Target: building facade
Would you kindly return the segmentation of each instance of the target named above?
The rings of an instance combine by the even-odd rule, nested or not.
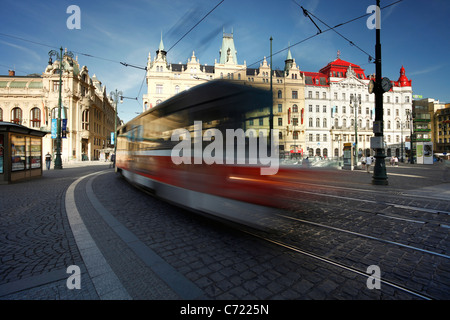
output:
[[[434,137],[435,145],[434,149],[435,153],[439,154],[448,159],[450,152],[450,104],[445,104],[444,108],[441,108],[435,112],[434,121],[434,125],[435,131],[433,135]]]
[[[258,68],[247,68],[245,60],[243,64],[238,63],[237,53],[234,43],[233,34],[224,33],[221,48],[219,52],[219,61],[215,60],[214,65],[201,65],[194,51],[186,64],[178,63],[169,63],[162,38],[154,60],[149,52],[147,67],[147,94],[143,94],[143,110],[145,111],[155,106],[176,94],[207,81],[215,79],[229,79],[244,84],[270,90],[270,66],[265,57]],[[272,87],[274,99],[273,106],[273,128],[279,130],[279,141],[281,154],[301,155],[305,146],[305,126],[301,114],[304,110],[304,81],[302,73],[289,52],[286,62],[285,70],[272,70]],[[255,123],[255,127],[269,125],[261,122],[269,120],[260,118],[259,123]]]
[[[373,135],[373,122],[375,118],[375,95],[368,92],[368,85],[371,78],[366,76],[363,69],[359,66],[338,58],[328,64],[317,72],[301,71],[288,49],[284,70],[272,70],[272,77],[274,128],[279,130],[280,151],[282,155],[332,158],[342,156],[344,143],[355,143],[359,155],[371,153],[370,139]],[[186,64],[169,64],[162,40],[153,61],[149,53],[147,68],[147,93],[143,97],[143,110],[147,110],[178,93],[209,80],[218,79],[227,79],[262,88],[270,89],[270,66],[265,58],[258,68],[248,68],[245,63],[239,64],[232,34],[223,33],[219,61],[215,61],[214,65],[201,65],[193,52]],[[387,156],[404,156],[405,141],[409,139],[410,119],[412,107],[412,92],[411,81],[406,76],[403,66],[397,81],[392,81],[393,86],[391,90],[384,94],[384,136]]]
[[[98,160],[109,153],[111,146],[111,134],[115,129],[115,105],[106,93],[106,89],[94,74],[91,78],[87,66],[81,67],[76,59],[65,56],[63,60],[62,83],[62,103],[61,118],[65,124],[62,141],[61,156],[63,162],[74,160]],[[49,152],[54,155],[56,151],[56,143],[52,136],[52,122],[56,123],[58,116],[58,110],[60,75],[59,61],[52,62],[50,58],[49,64],[43,73],[26,76],[16,76],[14,71],[10,71],[8,76],[0,76],[0,121],[16,123],[49,133],[43,138],[43,154]]]
[[[305,82],[305,100],[307,129],[306,144],[309,156],[328,157],[341,157],[343,153],[343,143],[352,143],[358,153],[358,159],[364,154],[371,154],[370,139],[373,135],[373,122],[375,118],[375,94],[369,94],[368,87],[371,77],[366,76],[363,69],[359,66],[343,60],[339,57],[328,64],[318,72],[304,72]],[[398,81],[392,81],[393,86],[391,90],[383,95],[383,102],[384,138],[387,157],[394,156],[401,157],[404,152],[404,142],[410,137],[410,117],[412,106],[412,93],[411,80],[406,79],[405,70],[402,66]]]

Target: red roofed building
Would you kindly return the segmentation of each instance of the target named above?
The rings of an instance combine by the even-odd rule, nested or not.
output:
[[[338,52],[338,57],[317,72],[302,72],[305,80],[305,124],[306,151],[308,156],[333,157],[341,157],[344,143],[354,143],[357,136],[357,146],[359,158],[362,154],[371,153],[370,144],[370,139],[373,135],[373,122],[375,118],[375,95],[368,92],[368,85],[372,76],[368,77],[360,66],[341,59]],[[412,94],[411,81],[406,77],[404,66],[401,67],[399,81],[393,81],[393,88],[383,95],[384,99],[384,134],[387,156],[402,156],[402,143],[409,134],[409,124],[406,115],[412,108]]]

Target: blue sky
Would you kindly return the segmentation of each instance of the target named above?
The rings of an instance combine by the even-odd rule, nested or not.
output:
[[[218,4],[221,0],[182,0],[160,1],[151,0],[109,1],[60,0],[42,1],[2,0],[0,4],[2,15],[0,22],[0,74],[7,74],[9,69],[15,69],[17,75],[43,72],[48,61],[48,51],[61,46],[77,54],[79,63],[88,67],[91,77],[94,73],[107,89],[108,93],[118,88],[127,97],[138,97],[138,101],[126,99],[119,107],[119,116],[127,122],[142,110],[142,95],[146,93],[145,70],[122,66],[119,61],[145,67],[149,51],[154,58],[162,32],[165,49],[169,50],[182,36]],[[272,36],[274,53],[317,33],[316,27],[301,11],[299,4],[332,27],[365,14],[368,6],[375,4],[376,0],[294,0],[255,0],[224,0],[214,11],[168,52],[168,60],[172,63],[186,63],[194,50],[201,64],[213,65],[219,54],[223,29],[228,33],[233,29],[238,61],[241,65],[245,60],[248,67],[258,67],[262,58],[270,54],[270,37]],[[381,31],[383,75],[397,81],[401,66],[405,66],[407,78],[412,79],[413,93],[450,103],[450,62],[449,58],[450,48],[449,23],[450,0],[404,0],[381,11]],[[301,70],[316,72],[336,57],[337,51],[341,51],[341,59],[360,65],[368,75],[375,72],[375,64],[369,63],[367,55],[332,31],[327,31],[290,49]],[[367,16],[338,28],[339,32],[368,53],[375,57],[375,30],[369,30],[366,25]],[[81,11],[81,29],[68,30],[66,23],[71,14],[65,12],[70,5],[78,5]],[[274,68],[283,68],[287,49],[273,57]],[[397,0],[381,0],[381,7],[391,4]],[[317,21],[322,31],[328,28]],[[16,37],[31,41],[20,40]]]

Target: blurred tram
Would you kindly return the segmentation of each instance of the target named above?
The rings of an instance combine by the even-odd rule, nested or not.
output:
[[[225,142],[228,129],[250,132],[252,128],[257,133],[264,129],[269,131],[270,109],[273,105],[271,91],[264,90],[223,80],[216,80],[200,85],[178,94],[135,118],[118,129],[116,164],[116,170],[132,183],[149,190],[158,197],[195,211],[243,223],[254,223],[270,216],[270,208],[282,206],[282,189],[276,175],[261,175],[261,168],[265,166],[251,161],[250,140],[248,136],[244,137],[245,151],[245,162],[238,158],[239,153],[237,139]],[[178,160],[185,159],[182,163],[173,160],[175,150],[181,144],[190,146],[181,151]],[[209,129],[214,129],[221,134],[205,140]],[[211,163],[204,154],[213,156],[217,162]],[[258,136],[258,140],[268,138],[268,136]],[[261,145],[257,144],[258,152],[262,152]],[[214,150],[208,149],[215,142]],[[218,161],[218,157],[223,157],[223,161]],[[175,134],[184,131],[184,135]],[[227,143],[234,146],[227,148]],[[222,144],[222,149],[217,149]]]

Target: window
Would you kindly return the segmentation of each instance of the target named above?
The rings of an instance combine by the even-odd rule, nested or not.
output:
[[[316,118],[316,127],[320,128],[320,118]]]
[[[282,118],[278,118],[278,126],[282,126],[283,125],[282,122]]]
[[[39,108],[33,108],[31,111],[30,115],[30,119],[31,127],[35,128],[39,128],[41,123],[40,110]]]
[[[323,127],[326,128],[327,126],[327,120],[325,117],[323,120]]]
[[[309,127],[313,127],[313,119],[311,118],[309,118]]]
[[[293,139],[296,140],[298,139],[298,131],[294,131],[293,134]]]
[[[278,104],[278,112],[281,113],[282,111],[282,104]]]
[[[178,94],[180,92],[180,88],[179,85],[176,85],[175,88],[175,94]]]
[[[3,111],[1,107],[0,110],[0,121],[3,121]]]
[[[82,129],[85,130],[89,130],[89,110],[84,110],[82,114]]]
[[[294,126],[298,126],[298,118],[293,118],[292,121]]]
[[[309,142],[313,142],[313,134],[309,134]]]
[[[298,106],[294,104],[292,108],[294,113],[298,113]]]
[[[323,99],[326,99],[326,92],[323,92]]]
[[[323,113],[326,113],[327,111],[327,107],[325,104],[323,107]]]
[[[320,112],[320,106],[318,105],[316,105],[316,111],[317,113]]]
[[[323,141],[326,142],[327,142],[327,134],[323,134]]]
[[[316,99],[319,99],[319,92],[316,92]]]
[[[59,90],[59,81],[53,81],[53,90],[54,92],[58,92]]]
[[[320,142],[320,134],[316,134],[316,141],[319,142]]]
[[[298,92],[296,91],[292,91],[292,99],[298,99]]]
[[[159,84],[157,84],[156,87],[156,93],[158,94],[162,94],[163,92],[163,85]]]
[[[259,120],[259,125],[262,126],[263,126],[263,120],[261,117]]]
[[[308,98],[311,99],[312,99],[312,91],[308,91]]]
[[[22,110],[18,107],[16,107],[12,109],[11,114],[11,122],[18,124],[21,124],[22,122]]]
[[[282,99],[282,91],[280,90],[278,90],[278,99]]]
[[[308,107],[309,112],[312,112],[313,107],[311,106],[313,105],[309,105],[309,109]]]

